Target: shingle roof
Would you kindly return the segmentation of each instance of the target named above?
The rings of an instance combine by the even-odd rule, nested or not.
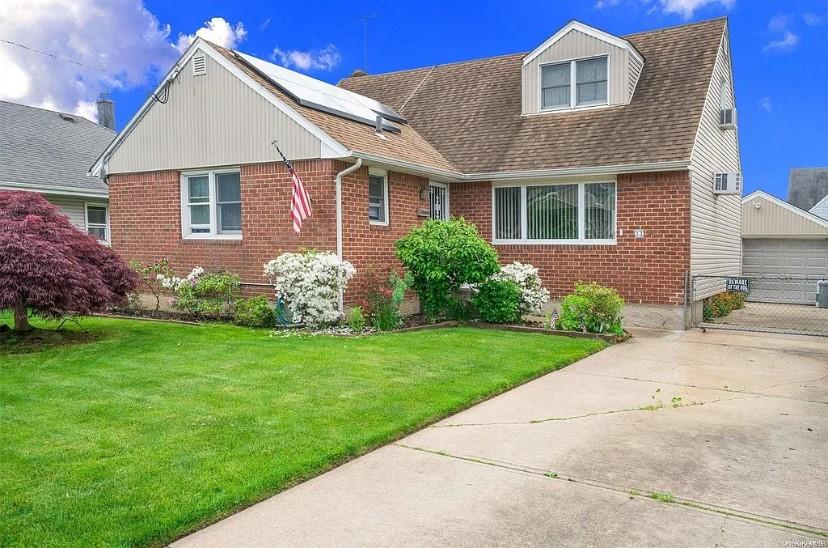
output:
[[[304,116],[332,138],[351,150],[381,157],[395,159],[441,170],[455,171],[453,166],[428,142],[411,126],[406,124],[397,124],[401,132],[384,132],[384,139],[377,136],[374,127],[310,108],[297,103],[271,82],[238,58],[233,51],[211,43],[211,46],[264,87]]]
[[[716,19],[698,23],[624,36],[645,58],[644,68],[630,104],[585,111],[532,116],[521,116],[521,70],[524,53],[371,76],[348,78],[340,82],[341,86],[389,105],[405,115],[411,127],[462,173],[478,173],[665,162],[689,160],[721,40],[726,27],[726,19]]]
[[[115,132],[81,117],[4,101],[0,101],[0,182],[21,183],[41,186],[45,190],[51,187],[67,187],[84,191],[106,192],[109,188],[101,179],[87,176],[87,170],[114,138]]]

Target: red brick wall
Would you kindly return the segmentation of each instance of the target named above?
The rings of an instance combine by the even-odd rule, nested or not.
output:
[[[384,279],[390,269],[401,271],[401,266],[395,255],[394,242],[426,218],[418,216],[418,210],[428,211],[428,199],[421,199],[421,195],[428,187],[428,180],[415,176],[388,171],[389,221],[388,226],[370,224],[367,216],[368,206],[368,168],[363,168],[348,176],[343,181],[343,231],[344,235],[343,256],[355,266],[359,274],[352,280],[346,298],[349,302],[353,302],[365,296],[369,283],[377,277]]]
[[[689,268],[690,232],[690,188],[689,171],[619,175],[617,181],[617,227],[624,235],[617,235],[617,245],[495,245],[503,263],[515,261],[528,262],[539,268],[542,280],[555,299],[567,294],[577,280],[594,281],[617,288],[628,303],[679,304],[683,302],[683,275]],[[455,183],[451,188],[451,213],[475,223],[487,239],[491,242],[491,186],[489,182]],[[634,228],[644,228],[644,239],[636,240],[633,234]]]
[[[243,240],[182,240],[180,221],[180,176],[177,170],[110,176],[110,211],[113,248],[126,258],[150,262],[167,256],[179,276],[198,265],[210,270],[228,270],[239,274],[244,282],[264,285],[263,264],[282,253],[306,248],[335,251],[335,213],[334,176],[348,165],[339,161],[321,160],[295,163],[313,200],[313,217],[305,222],[300,236],[293,232],[287,210],[290,199],[290,178],[284,166],[276,163],[241,166]],[[538,266],[545,284],[556,298],[568,293],[576,280],[594,280],[617,288],[629,303],[681,304],[684,272],[689,269],[689,177],[687,171],[625,175],[618,176],[618,228],[624,231],[616,245],[496,245],[503,263],[517,260]],[[345,297],[350,304],[364,297],[371,274],[400,268],[392,244],[422,220],[417,211],[428,208],[428,201],[420,198],[428,179],[389,171],[389,226],[371,225],[367,219],[368,169],[363,168],[345,177],[343,185],[344,256],[359,270]],[[489,181],[451,184],[450,195],[451,213],[475,223],[487,239],[491,239],[491,187]],[[644,228],[646,237],[635,241],[632,229]],[[271,289],[263,286],[256,290],[270,294]]]
[[[239,274],[244,283],[267,284],[263,274],[264,263],[287,251],[296,251],[303,248],[331,251],[336,250],[334,175],[349,165],[337,160],[296,161],[295,165],[312,199],[313,216],[304,222],[300,236],[294,233],[289,215],[290,177],[282,163],[241,165],[242,225],[243,240],[188,240],[181,237],[180,175],[177,170],[110,176],[110,207],[112,247],[125,258],[149,262],[168,257],[177,275],[187,274],[193,266],[202,266],[208,270],[226,270]],[[420,199],[420,192],[429,182],[425,179],[389,172],[389,226],[373,226],[368,221],[368,168],[363,168],[345,177],[343,184],[344,256],[359,270],[346,295],[348,303],[363,297],[367,271],[383,271],[400,267],[394,255],[393,242],[420,220],[416,211],[429,205]],[[246,291],[271,293],[271,288],[248,286]]]

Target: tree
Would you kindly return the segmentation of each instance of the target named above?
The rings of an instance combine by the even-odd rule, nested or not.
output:
[[[414,228],[405,236],[396,242],[396,253],[412,280],[412,287],[416,291],[424,314],[432,321],[446,309],[461,285],[479,283],[500,270],[496,250],[480,236],[475,226],[461,218],[446,221],[430,220]]]
[[[59,317],[68,314],[88,314],[125,302],[127,294],[136,288],[139,281],[137,276],[114,251],[98,242],[95,237],[79,230],[40,194],[32,192],[0,191],[0,310],[13,310],[16,331],[29,331],[28,311],[47,318]]]

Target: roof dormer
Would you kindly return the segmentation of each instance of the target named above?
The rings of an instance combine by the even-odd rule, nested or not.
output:
[[[536,114],[564,111],[630,103],[644,64],[644,59],[628,41],[573,20],[524,58],[522,69],[522,114]]]

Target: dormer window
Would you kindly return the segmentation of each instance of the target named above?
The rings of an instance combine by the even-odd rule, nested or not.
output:
[[[627,105],[631,102],[640,77],[645,70],[643,57],[630,42],[579,22],[573,20],[523,58],[521,80],[521,114],[527,116],[605,106]]]
[[[608,57],[603,56],[594,58],[569,61],[562,63],[545,64],[540,66],[541,74],[541,110],[551,110],[602,105],[607,104]],[[577,85],[572,86],[573,80]]]

